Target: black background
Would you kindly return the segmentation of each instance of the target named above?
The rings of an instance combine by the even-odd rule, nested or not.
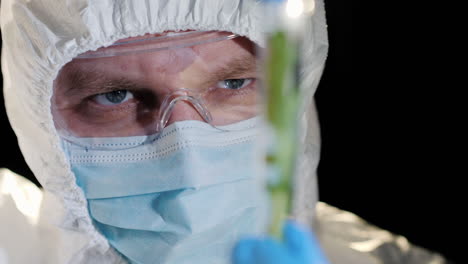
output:
[[[407,237],[413,243],[442,253],[457,263],[463,263],[460,248],[455,240],[464,238],[460,233],[463,228],[462,207],[455,203],[461,201],[459,194],[453,187],[452,177],[461,175],[453,169],[452,149],[448,149],[450,135],[443,129],[447,120],[441,110],[447,103],[428,90],[420,90],[427,84],[419,81],[428,77],[423,74],[416,74],[414,68],[419,66],[417,60],[419,47],[401,39],[414,32],[386,28],[374,25],[386,19],[380,9],[367,6],[366,10],[372,9],[370,15],[356,2],[348,0],[327,0],[326,5],[329,28],[330,50],[325,72],[316,95],[321,125],[322,141],[321,162],[318,171],[321,200],[343,209],[351,211],[376,225]],[[0,158],[0,167],[6,167],[37,182],[24,162],[2,106],[0,110],[1,145]],[[410,54],[407,49],[415,51]]]

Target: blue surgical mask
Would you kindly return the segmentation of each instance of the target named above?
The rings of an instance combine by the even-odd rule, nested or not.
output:
[[[200,121],[189,121],[177,122],[164,129],[159,135],[151,136],[114,138],[64,138],[62,142],[78,184],[83,190],[88,201],[89,213],[96,227],[108,240],[111,245],[132,263],[187,263],[194,264],[229,263],[232,248],[241,236],[263,233],[266,226],[267,200],[262,185],[262,177],[258,177],[256,149],[254,142],[259,137],[255,119],[250,119],[230,126],[227,133]]]

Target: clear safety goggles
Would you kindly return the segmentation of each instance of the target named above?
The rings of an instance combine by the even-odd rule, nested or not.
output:
[[[54,85],[54,95],[52,99],[52,111],[57,129],[63,135],[78,137],[121,137],[151,135],[161,132],[168,124],[179,121],[190,120],[203,121],[221,130],[225,130],[232,124],[255,117],[259,113],[257,72],[255,50],[254,44],[248,40],[232,33],[212,31],[191,31],[187,32],[170,32],[165,34],[137,37],[119,41],[110,46],[87,52],[80,55],[62,69]]]

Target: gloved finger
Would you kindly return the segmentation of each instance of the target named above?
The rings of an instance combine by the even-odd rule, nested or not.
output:
[[[304,227],[289,219],[285,224],[283,229],[284,239],[287,248],[293,256],[296,256],[306,262],[303,263],[310,263],[317,264],[328,263],[321,250],[319,243],[313,235],[311,231]]]
[[[291,252],[296,253],[301,252],[314,246],[313,242],[310,240],[311,236],[310,232],[292,220],[285,221],[283,228],[283,234],[285,243],[287,247]]]
[[[275,240],[271,238],[266,238],[258,243],[255,248],[254,254],[256,261],[255,263],[260,264],[289,264],[295,263],[291,257],[290,254],[284,245]]]
[[[254,254],[253,253],[255,249],[255,245],[258,243],[258,239],[252,238],[248,239],[244,239],[239,241],[236,245],[233,251],[232,259],[232,263],[235,264],[255,264]]]
[[[286,264],[293,263],[285,247],[281,244],[271,239],[244,239],[239,242],[234,249],[232,259],[232,264]]]

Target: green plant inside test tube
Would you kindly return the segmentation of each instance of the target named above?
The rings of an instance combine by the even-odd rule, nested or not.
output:
[[[266,76],[267,118],[273,133],[274,147],[268,152],[267,163],[277,170],[278,176],[275,181],[269,181],[268,185],[268,189],[271,199],[272,208],[270,234],[281,239],[282,235],[282,226],[284,221],[291,212],[293,192],[292,188],[295,169],[297,150],[297,125],[300,94],[298,83],[298,43],[289,38],[286,32],[278,31],[271,34],[268,41],[268,52],[266,60]]]

